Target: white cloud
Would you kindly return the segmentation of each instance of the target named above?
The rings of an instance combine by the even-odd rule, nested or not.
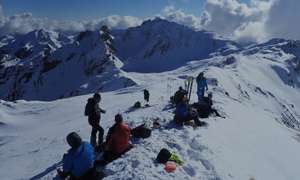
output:
[[[266,21],[266,31],[273,37],[296,39],[300,40],[300,25],[299,21],[300,17],[300,10],[299,12],[300,5],[300,1],[298,0],[276,0],[271,8]]]
[[[162,12],[162,16],[166,19],[170,21],[172,21],[181,24],[197,29],[201,28],[204,23],[205,25],[205,21],[202,20],[201,17],[198,17],[194,15],[185,13],[181,9],[177,9],[173,6],[168,6],[164,8]]]
[[[205,7],[205,12],[211,17],[209,22],[205,28],[226,36],[236,36],[240,37],[244,35],[248,36],[247,32],[251,32],[251,36],[255,35],[256,27],[261,27],[257,33],[262,30],[261,25],[257,22],[262,22],[265,18],[265,16],[268,12],[272,2],[267,1],[263,1],[253,0],[250,5],[248,5],[237,0],[207,0]]]
[[[231,37],[241,41],[260,41],[264,40],[269,37],[267,31],[266,33],[265,21],[273,1],[269,0],[252,0],[250,5],[241,2],[237,0],[207,0],[204,10],[201,16],[196,16],[192,14],[189,14],[180,9],[177,9],[173,6],[169,6],[165,7],[163,11],[161,16],[168,20],[172,21],[191,27],[195,29],[204,29],[216,32],[224,36]]]
[[[300,12],[298,9],[300,6],[300,0],[251,0],[250,4],[243,3],[239,0],[205,0],[207,1],[201,16],[197,16],[185,12],[181,9],[177,9],[173,6],[168,6],[163,9],[160,16],[168,20],[175,22],[197,29],[201,28],[217,32],[219,34],[232,37],[242,41],[261,41],[275,37],[295,39],[300,39],[300,26],[298,22],[300,18]],[[42,28],[61,31],[74,31],[95,30],[105,24],[113,28],[117,28],[124,29],[124,28],[136,26],[142,23],[142,19],[135,17],[114,15],[88,21],[62,21],[52,20],[45,18],[35,18],[32,14],[28,13],[19,14],[12,16],[6,17],[3,12],[2,6],[0,4],[0,35],[8,33],[25,33],[33,30]]]
[[[277,38],[300,39],[300,24],[298,23],[300,18],[300,13],[299,9],[300,5],[300,0],[251,0],[250,6],[237,0],[207,0],[207,3],[205,7],[205,12],[211,17],[209,22],[205,28],[227,36],[232,36],[239,40],[252,40],[261,41],[273,38]]]
[[[0,35],[11,33],[26,33],[36,29],[40,29],[42,28],[52,30],[72,32],[77,32],[87,30],[92,30],[99,29],[102,25],[106,25],[112,28],[121,29],[127,28],[129,27],[136,26],[142,23],[142,20],[138,18],[130,16],[124,16],[114,15],[102,18],[92,20],[88,21],[62,21],[52,20],[45,18],[35,18],[31,13],[27,13],[19,14],[7,17],[3,13],[2,7],[0,4]]]

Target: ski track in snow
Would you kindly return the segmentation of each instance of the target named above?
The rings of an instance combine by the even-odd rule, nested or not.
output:
[[[173,71],[162,73],[150,73],[146,74],[130,73],[130,76],[140,85],[116,91],[102,94],[103,98],[101,105],[108,112],[102,116],[101,124],[107,133],[108,128],[113,124],[113,118],[116,113],[123,113],[125,121],[132,127],[137,126],[144,122],[150,122],[154,118],[160,118],[163,128],[153,130],[151,138],[133,141],[134,148],[119,159],[108,165],[104,170],[107,175],[106,179],[185,179],[210,180],[233,179],[237,180],[254,178],[259,179],[297,180],[300,174],[297,167],[300,160],[298,153],[300,149],[298,129],[289,127],[280,119],[282,114],[286,109],[299,121],[300,94],[299,89],[290,87],[282,81],[283,76],[278,75],[272,66],[284,66],[284,57],[275,62],[271,61],[260,62],[261,57],[253,56],[241,56],[237,55],[236,60],[225,60],[221,56],[203,61],[194,61],[183,67]],[[16,179],[55,179],[55,168],[59,166],[63,154],[68,148],[65,137],[70,131],[77,131],[85,140],[89,139],[91,129],[83,115],[84,106],[89,96],[80,96],[71,98],[49,102],[32,102],[20,101],[16,103],[0,102],[0,162],[0,177],[5,180]],[[208,78],[210,91],[214,92],[215,106],[227,119],[212,117],[204,120],[210,123],[208,127],[195,128],[187,126],[180,128],[173,127],[169,122],[173,119],[172,109],[168,108],[169,97],[177,90],[178,86],[183,86],[183,78],[191,75],[195,76],[204,69]],[[166,173],[162,165],[155,163],[155,159],[161,148],[166,148],[177,153],[184,162],[184,166],[179,166],[174,173]],[[129,111],[131,106],[138,100],[143,103],[142,91],[145,87],[150,90],[152,107]],[[194,84],[192,101],[196,101],[196,89]]]

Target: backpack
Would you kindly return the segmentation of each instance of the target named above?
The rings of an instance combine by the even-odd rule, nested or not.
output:
[[[137,101],[134,105],[133,107],[136,108],[141,108],[141,102]]]
[[[159,163],[163,163],[163,164],[167,162],[171,157],[172,155],[167,149],[163,148],[164,149],[161,149],[156,159],[157,162]]]
[[[94,102],[93,104],[92,99],[89,99],[85,107],[85,110],[84,115],[87,116],[91,115],[91,114],[93,110]]]
[[[146,127],[145,128],[145,124],[143,124],[139,126],[133,129],[132,129],[131,133],[133,137],[138,138],[147,138],[151,136],[151,129],[150,129]]]

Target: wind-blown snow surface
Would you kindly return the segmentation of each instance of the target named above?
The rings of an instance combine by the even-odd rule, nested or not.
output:
[[[101,105],[108,112],[102,116],[101,125],[107,130],[113,123],[113,118],[116,113],[123,113],[125,120],[132,128],[146,121],[151,122],[151,118],[160,118],[163,125],[162,129],[154,130],[150,138],[133,142],[135,147],[121,158],[108,165],[105,170],[108,175],[106,179],[184,179],[234,180],[249,179],[295,180],[299,179],[300,173],[298,166],[300,159],[298,155],[300,148],[300,137],[299,130],[300,108],[299,73],[292,70],[290,61],[293,57],[278,49],[268,50],[255,47],[229,57],[215,57],[211,59],[190,62],[187,66],[170,72],[146,74],[129,73],[140,86],[136,86],[102,94],[103,98]],[[88,96],[79,96],[72,98],[50,102],[32,102],[20,101],[13,103],[2,101],[0,105],[0,168],[0,179],[53,179],[56,171],[52,171],[60,161],[63,154],[68,148],[65,137],[70,131],[76,131],[87,141],[91,130],[82,112]],[[173,116],[172,109],[167,108],[167,102],[172,93],[182,84],[185,76],[190,75],[196,76],[199,72],[205,70],[208,78],[210,91],[214,93],[215,106],[227,119],[212,117],[204,120],[210,123],[208,127],[195,129],[191,127],[175,128],[168,125]],[[161,148],[167,148],[175,152],[186,162],[173,173],[166,173],[162,165],[155,163],[155,157]],[[142,91],[145,87],[150,90],[152,107],[133,111],[127,111],[136,100],[142,100]],[[191,99],[196,100],[195,91]]]

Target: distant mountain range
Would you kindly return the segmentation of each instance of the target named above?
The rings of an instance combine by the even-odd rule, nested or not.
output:
[[[182,66],[191,61],[204,59],[215,56],[223,56],[241,52],[246,53],[254,53],[264,48],[266,52],[275,46],[282,48],[285,52],[294,54],[296,57],[300,55],[300,42],[294,41],[275,39],[263,44],[247,46],[243,46],[231,40],[219,36],[211,32],[205,31],[196,31],[184,26],[158,18],[159,19],[145,21],[142,25],[124,30],[110,30],[87,31],[69,36],[56,32],[44,30],[36,30],[24,35],[9,35],[5,36],[0,39],[0,98],[11,101],[19,99],[34,100],[52,100],[90,93],[97,91],[110,91],[125,87],[136,85],[137,83],[128,72],[151,73],[167,71],[173,70]]]

